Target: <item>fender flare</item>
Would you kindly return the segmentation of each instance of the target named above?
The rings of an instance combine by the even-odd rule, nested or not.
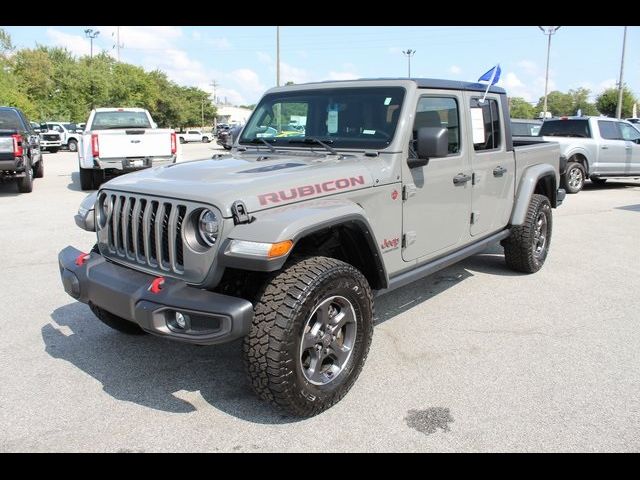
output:
[[[252,223],[236,225],[229,233],[220,246],[218,260],[223,266],[253,271],[275,271],[282,267],[300,240],[314,233],[331,227],[344,226],[355,229],[364,236],[366,245],[360,246],[368,249],[375,266],[375,281],[377,285],[388,286],[388,277],[379,247],[365,212],[360,205],[347,200],[337,199],[327,200],[319,199],[317,200],[272,209],[252,214],[256,218]],[[292,240],[294,245],[289,254],[273,259],[267,259],[225,254],[228,243],[233,239],[246,241],[276,243],[286,240]]]
[[[564,154],[566,157],[568,162],[574,155],[579,154],[583,156],[585,160],[585,167],[587,175],[589,175],[590,165],[590,159],[589,161],[590,156],[589,152],[585,149],[581,147],[572,147]]]
[[[535,190],[536,185],[541,178],[551,177],[553,181],[553,187],[551,203],[554,207],[557,187],[556,177],[557,173],[552,165],[548,164],[540,164],[529,167],[525,170],[519,183],[513,210],[510,220],[510,225],[521,225],[524,223],[531,198]]]

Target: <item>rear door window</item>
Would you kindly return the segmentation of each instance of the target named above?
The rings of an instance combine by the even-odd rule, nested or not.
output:
[[[609,121],[598,121],[598,126],[600,135],[603,139],[618,140],[622,139],[619,132],[615,122]]]

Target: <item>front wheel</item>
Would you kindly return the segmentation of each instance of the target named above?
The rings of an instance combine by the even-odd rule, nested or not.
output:
[[[86,169],[81,167],[79,168],[80,184],[82,190],[91,190],[95,189],[93,179],[93,169]]]
[[[202,138],[202,142],[204,143],[208,143],[210,142],[209,138],[205,136],[205,137]]]
[[[567,192],[572,194],[577,193],[583,188],[586,176],[586,172],[582,164],[575,162],[569,162],[567,166],[566,171],[563,177],[564,186]]]
[[[520,272],[529,273],[537,272],[545,262],[549,248],[552,230],[552,217],[551,204],[545,195],[534,194],[531,199],[524,223],[511,228],[511,235],[503,241],[506,263],[512,269]]]
[[[367,280],[357,269],[347,263],[328,257],[312,257],[291,262],[267,282],[254,305],[254,317],[250,331],[244,341],[245,364],[254,391],[262,398],[297,416],[313,416],[327,409],[344,397],[356,380],[363,366],[370,346],[373,330],[373,296]]]

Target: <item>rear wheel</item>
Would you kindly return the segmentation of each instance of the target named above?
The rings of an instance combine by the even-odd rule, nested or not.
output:
[[[210,141],[210,139],[209,138],[205,136],[205,137],[202,138],[202,142],[205,143],[209,143]]]
[[[94,315],[106,325],[113,329],[117,330],[123,333],[133,335],[141,335],[147,333],[136,324],[113,314],[91,303],[90,302],[89,306]]]
[[[297,416],[313,416],[327,409],[336,403],[347,393],[358,377],[368,353],[373,331],[373,300],[371,290],[365,277],[351,265],[333,258],[311,257],[290,263],[267,282],[254,305],[254,317],[250,331],[244,341],[245,363],[253,389],[262,398]]]
[[[179,141],[182,145],[183,144],[185,143],[185,139],[183,137],[179,137]]]
[[[43,178],[44,174],[44,169],[43,160],[41,159],[36,165],[34,168],[34,178]]]
[[[80,167],[79,171],[81,188],[83,190],[91,190],[95,189],[93,177],[93,169],[87,169]]]
[[[77,141],[72,139],[68,142],[67,146],[70,152],[75,152],[77,151]]]
[[[517,271],[527,273],[533,273],[539,270],[545,262],[549,248],[552,230],[552,219],[551,204],[545,195],[534,194],[531,199],[524,223],[511,228],[511,235],[502,242],[505,254],[505,261],[510,268]]]
[[[25,167],[24,176],[19,178],[17,182],[18,191],[21,193],[28,193],[32,192],[33,188],[33,177],[34,173],[31,164],[30,159],[27,158],[25,161],[26,163]]]
[[[577,162],[569,162],[567,166],[566,171],[563,177],[563,182],[567,193],[577,193],[583,188],[586,176],[586,173],[583,165]]]

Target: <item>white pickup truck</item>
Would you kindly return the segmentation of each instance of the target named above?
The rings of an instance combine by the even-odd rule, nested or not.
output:
[[[201,130],[190,129],[185,132],[181,133],[177,133],[177,136],[180,143],[195,142],[210,143],[212,136],[212,134],[203,133]]]
[[[82,190],[98,189],[107,174],[120,174],[175,162],[178,156],[176,133],[171,129],[159,129],[152,119],[148,111],[140,108],[99,108],[91,111],[85,130],[81,137],[78,150],[80,181]]]

